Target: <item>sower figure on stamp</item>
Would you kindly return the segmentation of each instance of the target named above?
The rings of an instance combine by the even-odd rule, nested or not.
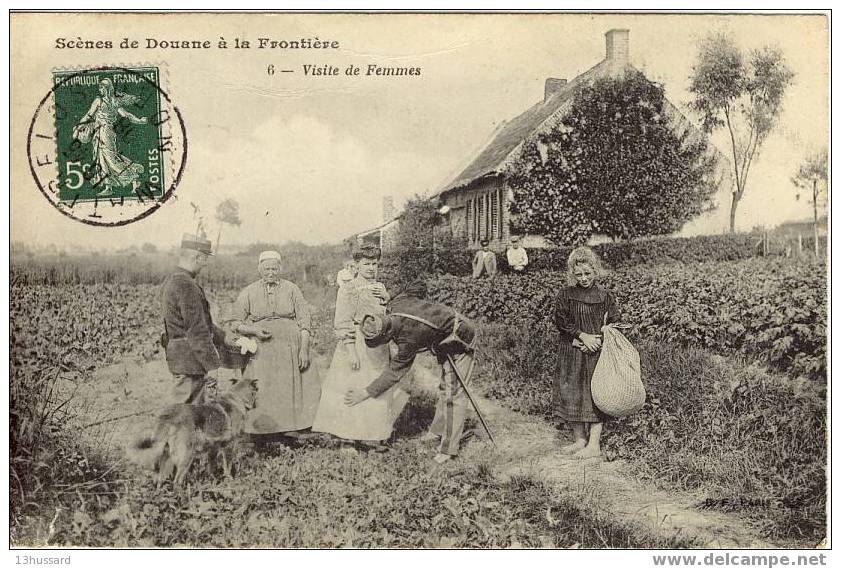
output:
[[[166,278],[162,286],[162,310],[165,329],[165,347],[168,366],[175,379],[175,385],[172,392],[172,403],[201,403],[205,401],[206,389],[215,390],[217,381],[211,376],[220,365],[220,357],[217,347],[225,343],[225,332],[213,323],[208,303],[203,290],[195,279],[198,274],[206,265],[211,254],[211,241],[193,235],[183,234],[177,269]]]
[[[371,397],[377,397],[399,382],[410,370],[417,354],[427,349],[435,354],[441,369],[441,380],[435,414],[426,439],[440,440],[434,462],[442,463],[458,455],[469,401],[457,374],[467,383],[472,366],[477,333],[473,324],[459,315],[450,307],[408,294],[403,294],[394,298],[388,305],[389,315],[368,314],[363,317],[360,327],[367,345],[373,347],[393,341],[399,350],[381,374],[365,388],[351,388],[345,395],[346,404],[355,405]]]

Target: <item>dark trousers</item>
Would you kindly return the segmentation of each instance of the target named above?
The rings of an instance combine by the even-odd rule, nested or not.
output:
[[[202,404],[211,398],[215,398],[216,384],[215,380],[202,374],[173,374],[175,380],[175,384],[171,393],[172,404]]]
[[[438,390],[438,397],[435,414],[430,428],[430,432],[441,437],[437,452],[454,456],[458,454],[460,442],[464,429],[464,424],[470,403],[460,382],[456,376],[456,371],[445,354],[439,354],[438,359],[441,369],[441,379]],[[473,360],[473,352],[452,354],[452,358],[462,377],[465,381],[469,381],[467,374]]]

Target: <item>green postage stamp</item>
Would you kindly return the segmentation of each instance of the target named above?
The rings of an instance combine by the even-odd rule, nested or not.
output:
[[[131,199],[160,198],[166,181],[161,164],[161,125],[158,120],[160,114],[159,71],[156,67],[134,68],[129,72],[113,69],[98,70],[82,75],[64,71],[53,73],[55,107],[63,112],[55,114],[57,146],[65,151],[58,153],[59,183],[59,199],[63,202],[88,201],[103,197]]]
[[[161,86],[161,70],[154,66],[130,67],[108,67],[74,70],[56,70],[52,72],[52,89],[36,111],[30,130],[28,145],[30,165],[39,188],[59,211],[81,221],[98,225],[122,225],[148,215],[170,197],[181,175],[186,157],[186,133],[181,115]]]

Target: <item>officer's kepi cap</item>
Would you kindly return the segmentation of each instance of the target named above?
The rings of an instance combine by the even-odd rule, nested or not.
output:
[[[191,234],[183,234],[181,244],[181,249],[194,250],[209,255],[213,255],[212,250],[212,245],[211,241]]]

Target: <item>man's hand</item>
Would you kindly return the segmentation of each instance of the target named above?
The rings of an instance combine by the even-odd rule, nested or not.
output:
[[[237,344],[238,336],[235,334],[229,332],[225,332],[224,337],[223,343],[227,346],[231,348],[240,348],[239,344]]]
[[[346,393],[344,399],[346,405],[351,406],[356,405],[369,398],[369,394],[365,389],[351,388]]]
[[[268,340],[272,338],[272,333],[269,331],[264,329],[260,329],[256,331],[256,336],[259,340],[264,341]]]
[[[381,283],[377,282],[378,283],[372,283],[369,288],[374,296],[379,299],[385,301],[389,300],[387,291],[385,286]]]

